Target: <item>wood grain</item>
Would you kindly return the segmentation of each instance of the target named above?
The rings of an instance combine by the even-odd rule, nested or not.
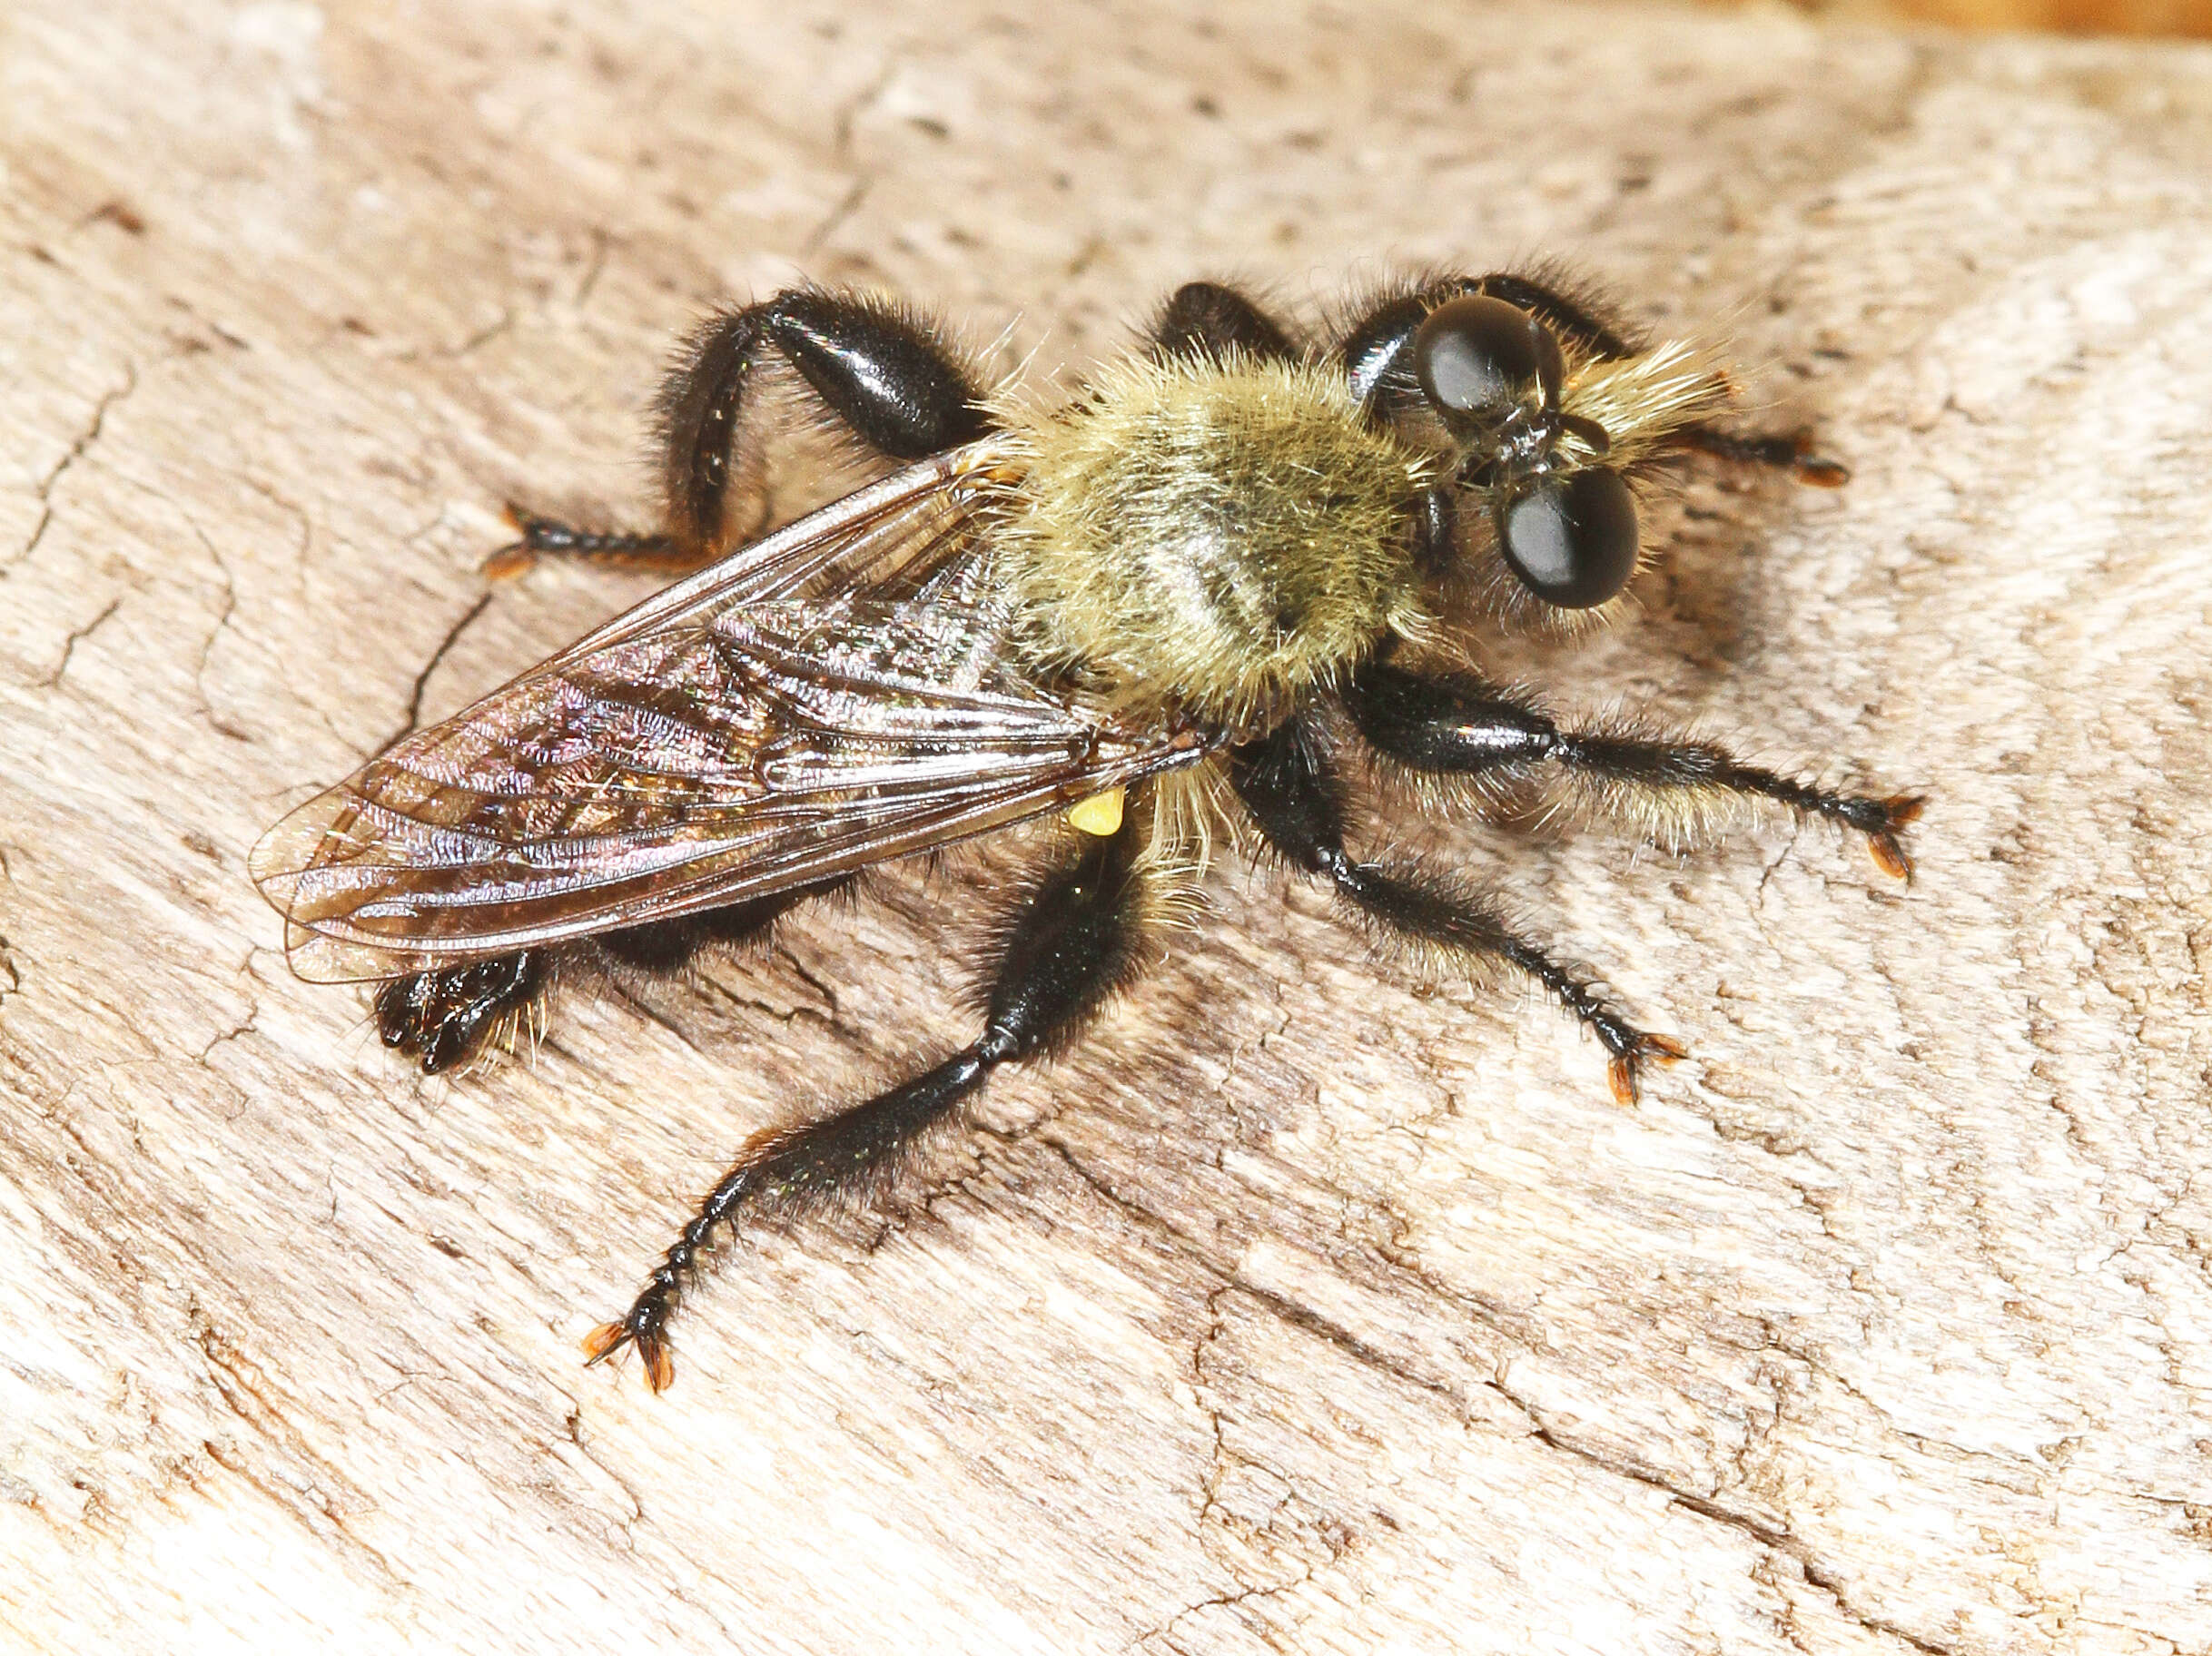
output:
[[[763,5],[24,5],[0,28],[0,1645],[27,1650],[1051,1651],[2201,1651],[2212,1647],[2212,1161],[2206,478],[2212,471],[2212,57],[2200,51],[1821,32],[1795,19],[1587,9],[1215,8]],[[643,507],[639,414],[669,339],[708,302],[806,275],[888,284],[949,313],[1001,363],[1081,369],[1170,284],[1200,272],[1261,277],[1295,308],[1393,261],[1493,261],[1566,253],[1654,323],[1733,334],[1752,401],[1819,421],[1857,479],[1833,497],[1707,479],[1659,527],[1675,544],[1635,626],[1513,660],[1565,706],[1643,708],[1830,776],[1928,790],[1916,885],[1886,884],[1854,845],[1773,823],[1680,860],[1611,831],[1407,830],[1496,885],[1694,1056],[1616,1110],[1595,1047],[1519,996],[1407,986],[1275,874],[1224,870],[1212,914],[1081,1057],[1005,1081],[901,1209],[742,1243],[682,1325],[670,1395],[578,1358],[735,1145],[963,1039],[954,939],[1010,854],[792,925],[771,955],[622,1000],[566,1003],[536,1065],[424,1085],[376,1047],[355,994],[292,981],[242,856],[283,806],[641,595],[637,585],[554,567],[488,589],[503,498],[622,520]]]

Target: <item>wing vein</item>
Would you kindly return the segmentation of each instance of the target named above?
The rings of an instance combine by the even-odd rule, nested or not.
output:
[[[992,498],[977,475],[1003,459],[987,441],[897,473],[660,592],[440,725],[413,734],[284,819],[254,848],[253,878],[282,914],[294,971],[312,978],[379,977],[469,961],[741,902],[985,832],[1202,758],[1211,738],[1193,727],[1128,728],[1024,669],[992,557]]]

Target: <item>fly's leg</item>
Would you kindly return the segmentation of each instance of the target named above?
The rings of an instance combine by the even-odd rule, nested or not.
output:
[[[1271,735],[1232,750],[1229,774],[1244,803],[1272,846],[1298,868],[1329,880],[1340,898],[1368,921],[1480,979],[1495,965],[1510,966],[1533,979],[1597,1038],[1609,1055],[1609,1084],[1618,1102],[1634,1102],[1642,1067],[1647,1060],[1672,1061],[1684,1055],[1677,1041],[1636,1029],[1585,977],[1514,930],[1490,905],[1450,881],[1416,867],[1355,861],[1343,846],[1343,790],[1324,762],[1319,736],[1306,719],[1289,721]]]
[[[438,1073],[466,1064],[491,1044],[511,1038],[558,977],[569,970],[614,966],[666,976],[681,971],[708,945],[742,942],[765,934],[774,922],[801,902],[847,884],[842,879],[755,898],[690,916],[632,926],[577,941],[526,951],[457,967],[410,973],[384,983],[375,1000],[375,1013],[382,1043],[415,1060],[425,1073]]]
[[[1140,963],[1146,899],[1133,816],[1111,836],[1083,834],[1077,857],[1037,882],[1011,915],[999,943],[980,1037],[954,1055],[910,1080],[823,1119],[758,1136],[701,1204],[623,1318],[595,1329],[584,1346],[595,1364],[634,1344],[652,1390],[664,1390],[674,1376],[667,1329],[704,1250],[719,1227],[748,1217],[783,1217],[875,1188],[890,1178],[929,1132],[948,1122],[996,1067],[1062,1049],[1078,1036],[1110,995],[1131,978]]]
[[[678,545],[697,548],[703,560],[724,552],[724,508],[746,389],[766,352],[777,351],[795,369],[832,417],[874,450],[894,460],[913,462],[974,440],[990,429],[973,370],[956,356],[936,328],[900,305],[878,299],[802,288],[713,318],[695,332],[664,389],[659,403],[668,531]]]
[[[1849,467],[1815,450],[1811,429],[1801,429],[1786,433],[1732,433],[1701,422],[1678,427],[1659,439],[1660,448],[1708,455],[1733,463],[1786,471],[1799,483],[1817,488],[1841,488],[1850,481]]]
[[[1253,360],[1297,361],[1301,352],[1289,333],[1255,301],[1233,288],[1206,281],[1183,284],[1163,305],[1146,334],[1155,356],[1218,362],[1233,355]]]
[[[1848,467],[1816,452],[1809,428],[1784,433],[1732,433],[1702,421],[1672,429],[1658,440],[1660,448],[1701,453],[1731,462],[1785,471],[1798,483],[1819,488],[1840,488],[1850,480]],[[1470,291],[1502,299],[1540,317],[1586,353],[1605,361],[1631,355],[1634,348],[1623,331],[1604,320],[1587,300],[1561,291],[1555,284],[1506,273],[1481,277]]]
[[[787,291],[766,301],[718,312],[691,334],[666,381],[657,404],[666,527],[657,534],[594,534],[510,507],[522,539],[493,561],[498,571],[518,567],[540,552],[672,571],[699,567],[728,552],[733,540],[725,508],[732,480],[744,463],[745,416],[758,369],[773,354],[789,364],[830,417],[874,451],[895,461],[913,462],[974,440],[991,429],[976,375],[933,324],[891,301],[808,288]]]
[[[1910,878],[1911,866],[1900,835],[1921,814],[1925,800],[1914,795],[1869,796],[1830,790],[1743,763],[1710,743],[1564,729],[1530,699],[1466,676],[1425,677],[1378,661],[1356,673],[1342,691],[1344,703],[1360,734],[1378,752],[1417,772],[1491,777],[1504,784],[1552,770],[1575,782],[1597,807],[1664,826],[1688,826],[1729,797],[1771,800],[1803,816],[1829,820],[1863,833],[1878,866],[1895,878]]]
[[[531,511],[509,501],[503,513],[519,537],[485,560],[482,573],[498,579],[522,573],[541,555],[562,556],[619,568],[674,574],[687,572],[701,561],[688,552],[679,551],[671,537],[664,533],[587,531]]]
[[[1420,404],[1419,390],[1411,369],[1411,338],[1432,310],[1453,298],[1474,295],[1500,299],[1536,316],[1580,354],[1600,360],[1615,360],[1633,355],[1639,347],[1627,330],[1606,319],[1598,304],[1552,279],[1501,271],[1477,276],[1448,275],[1393,288],[1377,300],[1345,329],[1336,349],[1358,396],[1378,417],[1387,419]],[[1848,468],[1814,451],[1810,431],[1737,434],[1698,421],[1677,429],[1658,440],[1660,449],[1703,453],[1729,461],[1788,471],[1800,483],[1833,488],[1849,481]]]

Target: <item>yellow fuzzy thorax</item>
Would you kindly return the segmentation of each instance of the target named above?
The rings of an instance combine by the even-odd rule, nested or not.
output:
[[[1341,370],[1232,359],[1223,362],[1126,360],[1102,370],[1080,399],[1057,410],[997,406],[1021,479],[1010,488],[1002,556],[1036,634],[1029,642],[1047,665],[1081,668],[1117,703],[1173,705],[1232,725],[1246,724],[1362,658],[1385,631],[1417,632],[1427,617],[1416,587],[1406,527],[1406,505],[1426,483],[1430,458],[1363,421]]]

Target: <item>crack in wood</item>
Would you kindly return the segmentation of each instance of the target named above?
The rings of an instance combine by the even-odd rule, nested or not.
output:
[[[1785,1528],[1731,1509],[1710,1497],[1681,1487],[1652,1469],[1634,1465],[1577,1443],[1545,1422],[1537,1407],[1494,1377],[1479,1384],[1509,1404],[1528,1422],[1531,1436],[1547,1447],[1620,1478],[1658,1491],[1684,1510],[1751,1536],[1770,1552],[1787,1557],[1806,1582],[1834,1601],[1839,1612],[1870,1631],[1891,1637],[1931,1656],[1960,1656],[1954,1648],[1929,1640],[1855,1605],[1838,1573],[1822,1563],[1808,1546]],[[1469,1424],[1465,1394],[1450,1383],[1385,1353],[1317,1310],[1248,1279],[1219,1261],[1160,1214],[1116,1192],[1086,1167],[1062,1142],[1045,1141],[1089,1187],[1150,1231],[1171,1239],[1179,1252],[1220,1280],[1209,1297],[1210,1311],[1226,1293],[1239,1293],[1288,1325],[1323,1340],[1362,1365],[1450,1404],[1464,1425]]]
[[[111,410],[133,394],[139,386],[135,365],[126,361],[124,383],[98,398],[90,419],[58,461],[37,485],[36,495],[41,503],[41,513],[25,544],[15,556],[0,563],[0,581],[9,577],[16,567],[25,562],[37,550],[53,519],[52,496],[64,477],[99,440]]]
[[[51,673],[35,682],[36,687],[51,691],[58,689],[67,672],[77,646],[114,616],[120,608],[123,599],[119,596],[113,600],[87,623],[71,631],[66,636],[61,657]]]
[[[380,752],[387,751],[419,730],[428,682],[464,632],[488,609],[495,595],[488,586],[453,624],[412,681],[404,722],[381,745]]]

